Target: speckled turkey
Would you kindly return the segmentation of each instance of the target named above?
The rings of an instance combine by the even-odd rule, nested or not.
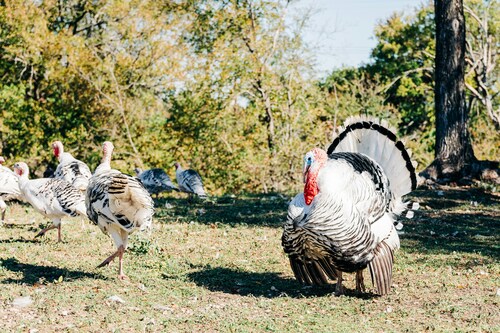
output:
[[[136,175],[141,181],[147,190],[151,195],[155,194],[157,198],[160,192],[180,191],[173,183],[170,178],[163,169],[157,168],[147,170],[143,171],[141,168],[137,168],[133,171],[135,171]]]
[[[118,250],[102,262],[98,267],[102,267],[111,263],[117,255],[119,258],[119,271],[118,278],[123,279],[127,277],[123,272],[123,255],[127,248],[128,242],[128,235],[136,230],[142,230],[151,226],[153,213],[154,213],[153,200],[138,178],[124,174],[110,167],[112,153],[114,148],[111,142],[105,142],[103,145],[103,156],[101,164],[96,169],[94,174],[91,178],[87,189],[86,200],[87,211],[89,219],[95,223],[105,233],[109,234],[112,238]]]
[[[322,285],[336,279],[336,294],[343,294],[342,272],[356,272],[356,288],[360,293],[365,290],[362,272],[368,266],[376,294],[386,295],[391,289],[394,254],[400,245],[395,223],[396,216],[408,210],[407,217],[411,217],[413,212],[408,209],[417,209],[419,205],[403,202],[402,197],[416,188],[415,163],[411,161],[409,153],[386,124],[374,119],[356,117],[348,120],[326,152],[318,147],[305,154],[303,175],[305,184],[303,193],[298,194],[290,203],[282,237],[282,245],[289,258],[294,275],[301,283],[311,285]]]
[[[12,200],[22,200],[22,195],[19,188],[18,179],[13,171],[8,168],[3,166],[2,164],[5,163],[5,159],[0,155],[0,211],[1,215],[0,222],[2,224],[5,219],[5,215],[7,206],[5,202]]]
[[[22,162],[18,162],[14,164],[14,170],[19,180],[19,188],[24,199],[32,205],[39,213],[52,220],[53,225],[45,228],[36,235],[35,238],[43,235],[49,230],[58,228],[58,241],[61,242],[61,218],[68,216],[78,216],[76,215],[86,216],[85,202],[83,194],[68,182],[62,179],[50,178],[29,179],[29,169],[26,163]]]
[[[202,179],[198,172],[192,169],[185,170],[181,167],[179,163],[175,163],[174,165],[176,169],[176,178],[180,191],[184,192],[189,194],[190,198],[195,195],[202,199],[206,199],[207,195],[203,185]]]
[[[52,145],[54,155],[58,158],[59,163],[56,170],[54,174],[54,178],[63,179],[67,181],[80,191],[85,192],[88,185],[89,180],[92,175],[90,170],[88,166],[83,162],[75,158],[69,153],[64,151],[63,145],[61,141],[55,141]]]

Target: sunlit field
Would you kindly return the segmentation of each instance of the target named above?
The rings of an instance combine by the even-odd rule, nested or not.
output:
[[[124,258],[124,268],[129,280],[117,280],[117,262],[99,270],[95,267],[116,249],[110,239],[88,221],[68,218],[63,223],[63,243],[56,243],[56,231],[49,232],[42,238],[32,238],[47,222],[27,204],[10,204],[0,235],[0,310],[1,332],[255,332],[259,331],[320,332],[374,331],[379,332],[453,331],[498,332],[500,328],[499,232],[500,196],[475,188],[451,189],[450,188],[418,189],[414,196],[421,206],[414,219],[405,221],[401,236],[402,249],[397,253],[392,289],[389,295],[380,298],[369,292],[360,295],[355,292],[354,275],[347,275],[345,296],[334,297],[335,280],[331,286],[322,288],[302,286],[294,278],[280,243],[281,225],[286,215],[288,197],[277,195],[215,197],[206,202],[190,202],[182,196],[172,197],[165,195],[156,201],[154,227],[151,233],[133,233],[129,249]]]

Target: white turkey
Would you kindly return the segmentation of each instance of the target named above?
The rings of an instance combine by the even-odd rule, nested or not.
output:
[[[177,161],[174,165],[176,169],[176,178],[180,191],[184,192],[189,194],[190,198],[195,194],[202,199],[206,199],[207,195],[204,188],[201,176],[195,170],[191,169],[184,170]]]
[[[103,145],[103,157],[101,163],[96,169],[90,180],[86,196],[86,202],[88,217],[92,221],[105,233],[109,234],[112,238],[118,250],[102,262],[98,267],[102,267],[111,263],[117,255],[119,258],[119,271],[118,278],[123,279],[127,277],[123,272],[123,255],[127,248],[128,242],[128,235],[138,229],[142,230],[151,226],[154,211],[153,202],[149,194],[138,178],[124,174],[115,169],[111,169],[110,165],[112,153],[114,148],[111,142],[105,142]]]
[[[61,231],[61,218],[68,216],[87,216],[85,206],[85,199],[82,193],[76,189],[68,182],[62,179],[51,178],[29,179],[29,169],[26,163],[22,162],[18,162],[14,164],[14,170],[19,180],[19,187],[25,201],[29,202],[39,213],[52,220],[53,225],[45,228],[36,235],[35,238],[43,235],[49,230],[58,228],[58,242],[62,242]]]
[[[1,216],[0,223],[3,223],[5,216],[7,206],[5,202],[12,200],[21,200],[22,196],[19,188],[18,179],[13,171],[8,168],[3,166],[2,164],[5,163],[5,159],[0,155],[0,208]]]
[[[63,145],[61,141],[55,141],[52,145],[54,155],[58,158],[59,164],[54,174],[55,178],[63,179],[67,181],[80,191],[85,192],[88,185],[89,180],[92,174],[88,166],[83,162],[75,158],[69,153],[64,151]]]
[[[143,171],[143,170],[139,168],[135,168],[135,172],[137,177],[139,178],[146,189],[151,195],[155,194],[158,198],[159,193],[167,191],[180,191],[173,183],[170,178],[163,169],[157,168],[147,170]]]
[[[342,272],[356,272],[356,289],[359,293],[365,290],[363,280],[362,270],[368,267],[377,294],[384,295],[390,291],[392,280],[393,255],[400,245],[398,235],[394,224],[396,216],[408,209],[418,209],[418,204],[403,203],[402,197],[416,188],[415,163],[410,160],[410,156],[403,143],[397,140],[395,135],[376,119],[350,118],[326,152],[318,147],[305,154],[303,174],[305,184],[303,193],[298,194],[290,203],[282,237],[282,245],[289,258],[293,273],[299,282],[310,285],[323,285],[337,278],[336,293],[343,294]],[[408,211],[407,217],[411,217],[413,211]]]

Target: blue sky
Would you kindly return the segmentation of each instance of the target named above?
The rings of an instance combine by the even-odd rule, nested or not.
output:
[[[304,38],[309,45],[314,48],[318,62],[316,66],[321,75],[329,73],[332,69],[341,67],[342,65],[353,66],[368,62],[371,49],[375,46],[374,29],[377,23],[387,18],[393,13],[399,11],[409,15],[422,3],[427,3],[427,0],[302,0],[293,6],[297,9],[309,7],[313,9],[312,16],[308,27],[304,33]]]

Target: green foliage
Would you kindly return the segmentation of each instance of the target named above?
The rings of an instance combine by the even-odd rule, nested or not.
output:
[[[378,75],[386,103],[394,106],[400,112],[398,128],[401,135],[409,136],[408,145],[416,154],[416,158],[420,166],[424,167],[432,161],[434,141],[434,101],[433,84],[435,44],[434,11],[432,6],[423,6],[417,10],[413,16],[403,17],[399,14],[394,14],[386,21],[377,26],[375,31],[378,42],[377,46],[372,50],[372,56],[373,63],[366,66],[364,70],[373,75]]]
[[[404,17],[396,13],[376,27],[375,33],[378,43],[372,51],[372,63],[357,69],[340,69],[333,72],[324,82],[324,86],[331,94],[334,86],[337,90],[337,104],[352,91],[349,105],[340,107],[341,110],[348,110],[350,106],[363,109],[370,105],[367,96],[374,102],[375,110],[387,109],[392,110],[392,118],[378,111],[373,114],[394,120],[400,134],[407,137],[407,146],[412,149],[421,168],[425,167],[433,160],[434,146],[434,88],[433,84],[435,44],[434,10],[432,5],[421,6],[412,16]],[[495,160],[499,157],[500,139],[493,123],[488,117],[484,104],[471,102],[471,108],[469,124],[477,158]],[[493,10],[498,7],[494,2],[475,0],[466,3],[483,18],[485,11],[489,13],[488,26],[491,38],[497,41],[498,29],[498,11]],[[466,13],[469,49],[469,56],[484,34],[469,12]],[[496,84],[499,71],[497,64],[492,64],[492,71],[487,80]],[[468,81],[471,86],[477,83],[478,78],[474,71],[470,71]],[[355,93],[359,90],[357,82],[363,82],[365,93]],[[498,108],[498,93],[493,99],[493,104]],[[470,101],[474,95],[468,90]]]
[[[312,69],[300,55],[305,51],[299,36],[285,25],[283,15],[287,4],[280,1],[258,1],[252,2],[230,1],[223,3],[208,1],[194,5],[195,19],[184,35],[197,55],[192,78],[180,92],[169,96],[172,105],[167,120],[166,131],[170,130],[177,143],[173,146],[182,152],[181,158],[189,161],[209,177],[215,185],[213,189],[222,188],[229,191],[254,190],[285,190],[298,175],[294,171],[300,163],[303,153],[310,147],[304,147],[303,138],[313,133],[312,123],[314,119],[308,109],[308,104],[317,97],[316,88],[307,75]]]
[[[333,130],[351,115],[366,114],[385,118],[408,138],[420,164],[427,164],[433,156],[433,123],[432,60],[434,49],[432,7],[422,7],[411,17],[393,16],[378,26],[376,33],[378,44],[372,52],[373,62],[365,67],[339,69],[317,83],[312,66],[314,58],[302,41],[301,33],[310,18],[302,12],[290,20],[289,1],[266,1],[213,0],[165,2],[149,1],[23,1],[5,0],[0,5],[0,150],[10,161],[25,160],[37,176],[56,162],[49,148],[52,140],[62,140],[67,150],[94,167],[99,163],[102,141],[111,140],[116,145],[112,166],[129,173],[136,167],[162,167],[172,175],[175,161],[199,171],[210,193],[257,191],[296,191],[301,189],[301,162],[304,153],[315,146],[327,147],[332,138]],[[491,158],[498,155],[499,144],[493,145],[494,129],[484,116],[481,103],[472,103],[471,130],[480,157]],[[492,19],[490,31],[496,36],[498,28]],[[478,84],[475,75],[467,80],[474,88]],[[481,1],[473,1],[472,8],[481,8]],[[493,4],[489,8],[493,19],[496,15]],[[477,23],[471,30],[480,33]],[[491,83],[498,76],[496,68]]]

